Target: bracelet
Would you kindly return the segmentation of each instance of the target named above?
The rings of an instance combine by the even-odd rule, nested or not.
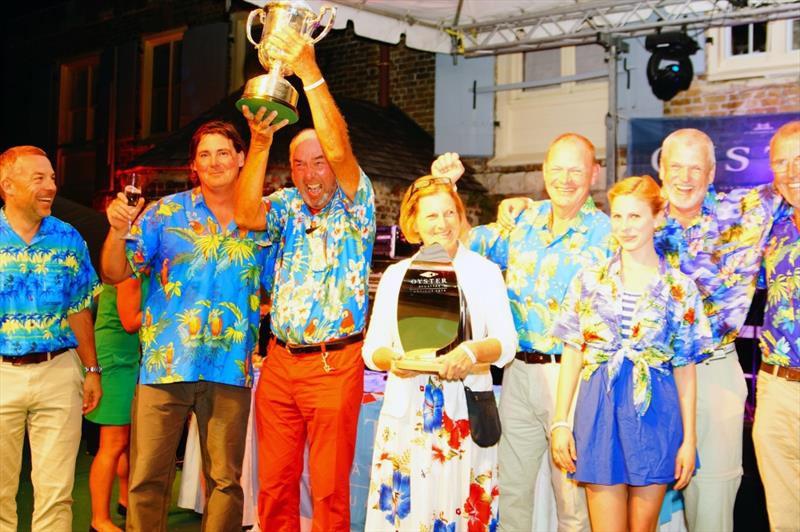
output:
[[[460,347],[468,356],[472,362],[473,364],[477,364],[477,358],[474,352],[464,343],[463,342],[460,346]]]
[[[99,375],[101,375],[103,371],[101,366],[99,364],[96,366],[92,366],[88,367],[84,366],[84,369],[85,373],[95,373]]]
[[[310,91],[318,87],[324,83],[325,83],[325,79],[321,77],[320,79],[309,85],[304,85],[303,88],[305,92]]]
[[[566,421],[557,421],[552,423],[548,431],[552,434],[553,431],[558,428],[566,428],[571,430],[572,428],[570,424]]]

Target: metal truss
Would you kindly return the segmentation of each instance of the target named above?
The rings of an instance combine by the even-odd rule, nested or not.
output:
[[[445,29],[453,38],[454,52],[468,56],[521,52],[608,41],[612,37],[635,37],[662,29],[687,30],[782,19],[800,18],[800,1],[796,0],[633,0],[600,1],[579,2],[552,10],[481,22],[454,26]]]

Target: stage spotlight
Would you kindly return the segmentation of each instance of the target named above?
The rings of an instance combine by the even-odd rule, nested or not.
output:
[[[646,49],[653,53],[647,64],[647,77],[653,93],[658,98],[664,101],[670,101],[678,92],[688,89],[693,77],[693,68],[689,56],[699,51],[699,46],[694,40],[684,33],[673,32],[648,35],[645,44]]]

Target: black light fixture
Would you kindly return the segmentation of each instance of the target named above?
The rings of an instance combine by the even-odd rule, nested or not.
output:
[[[658,98],[664,101],[670,101],[677,93],[689,88],[693,77],[693,68],[689,56],[697,52],[699,48],[698,43],[685,33],[677,32],[647,35],[645,43],[646,49],[652,53],[647,65],[647,77],[653,93]]]

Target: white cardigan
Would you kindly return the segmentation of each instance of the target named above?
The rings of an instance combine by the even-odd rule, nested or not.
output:
[[[518,342],[504,280],[497,265],[459,245],[453,264],[470,313],[473,340],[496,338],[502,346],[501,356],[492,364],[501,368],[512,360],[516,352]],[[397,323],[397,301],[403,278],[414,257],[390,265],[381,278],[373,305],[371,318],[362,350],[362,356],[367,366],[374,370],[378,370],[372,359],[374,352],[381,347],[387,347],[397,352],[402,352]],[[383,413],[399,417],[404,415],[409,403],[409,386],[416,386],[414,378],[402,379],[390,373],[387,380]],[[463,383],[474,390],[490,390],[492,385],[491,375],[485,374],[467,375]],[[462,398],[457,403],[463,403],[463,393],[445,393],[445,408],[450,412],[456,412],[462,405],[454,404],[455,398]],[[461,382],[444,382],[446,388],[461,387]]]

